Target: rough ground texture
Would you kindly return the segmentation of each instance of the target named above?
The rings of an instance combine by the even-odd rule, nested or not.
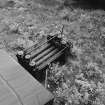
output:
[[[85,9],[77,8],[77,3],[74,7],[72,6],[68,7],[62,6],[63,0],[51,0],[50,2],[47,0],[17,0],[11,1],[3,0],[5,1],[0,0],[0,48],[5,50],[9,53],[15,58],[14,54],[19,50],[26,48],[27,48],[32,45],[39,42],[43,37],[49,34],[52,34],[59,33],[61,29],[62,25],[64,25],[64,31],[63,33],[69,42],[70,40],[73,44],[72,52],[75,56],[75,58],[68,58],[67,60],[67,64],[63,65],[64,66],[59,66],[59,64],[55,64],[50,68],[49,68],[51,72],[49,73],[48,78],[48,82],[47,87],[55,96],[54,105],[105,105],[105,49],[105,11],[100,9],[95,10],[93,9]],[[72,0],[71,3],[73,2]]]

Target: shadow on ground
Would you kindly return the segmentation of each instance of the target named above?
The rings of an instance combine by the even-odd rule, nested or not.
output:
[[[74,8],[89,9],[95,10],[98,9],[105,10],[105,0],[74,0],[74,2],[72,4],[67,2],[69,2],[69,0],[65,0],[65,1],[64,5],[67,6],[72,6]]]

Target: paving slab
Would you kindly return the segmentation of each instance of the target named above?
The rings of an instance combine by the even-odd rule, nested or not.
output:
[[[0,80],[3,80],[4,81],[6,85],[11,91],[10,93],[7,92],[1,93],[3,92],[1,92],[3,88],[1,88],[5,85],[0,85],[0,95],[1,96],[3,95],[8,97],[10,95],[8,94],[14,94],[17,98],[19,102],[17,102],[23,105],[43,105],[47,102],[53,98],[53,96],[49,91],[44,88],[42,84],[41,84],[30,74],[21,66],[9,55],[8,54],[8,53],[3,50],[0,50]],[[8,104],[3,104],[6,102],[4,102],[5,100],[1,97],[0,97],[1,102],[0,100],[0,105],[17,105],[19,104],[15,104],[13,103],[17,101],[13,98],[15,100],[13,101],[10,99],[12,98],[8,98],[7,101]],[[10,102],[14,104],[9,104],[8,102]]]

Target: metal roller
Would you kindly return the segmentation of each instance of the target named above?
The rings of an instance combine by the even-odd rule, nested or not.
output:
[[[51,47],[45,50],[34,58],[33,61],[37,62],[37,61],[41,59],[45,56],[49,54],[49,53],[56,48],[53,47]]]
[[[29,56],[28,59],[30,59],[31,57],[31,59],[35,57],[42,52],[47,49],[50,45],[46,43],[45,46],[41,46],[39,49],[35,49],[30,53],[25,56]]]
[[[65,49],[64,47],[64,49],[56,53],[45,61],[45,62],[40,63],[40,65],[38,65],[38,69],[40,70],[46,66],[53,61],[62,55],[62,54]]]
[[[59,35],[57,34],[53,36],[43,43],[38,46],[39,45],[34,45],[31,47],[24,50],[25,53],[27,54],[32,52],[32,51],[37,49],[41,47],[42,46],[43,46],[50,41],[57,36]]]
[[[36,62],[36,65],[38,65],[42,63],[42,62],[46,62],[47,59],[52,56],[59,51],[56,49],[55,49],[47,55],[43,57],[43,58]]]

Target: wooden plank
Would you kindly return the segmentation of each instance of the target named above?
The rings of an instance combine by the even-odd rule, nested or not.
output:
[[[49,101],[49,100],[53,98],[53,95],[48,91],[35,79],[22,67],[4,51],[2,50],[0,50],[0,74],[8,83],[11,88],[12,86],[12,89],[14,89],[16,93],[20,98],[23,104],[24,105],[42,105]],[[44,94],[46,95],[43,97],[39,96],[41,95]],[[41,98],[41,99],[38,98],[42,97]],[[4,104],[7,105],[9,104]],[[1,102],[0,104],[1,105]]]

